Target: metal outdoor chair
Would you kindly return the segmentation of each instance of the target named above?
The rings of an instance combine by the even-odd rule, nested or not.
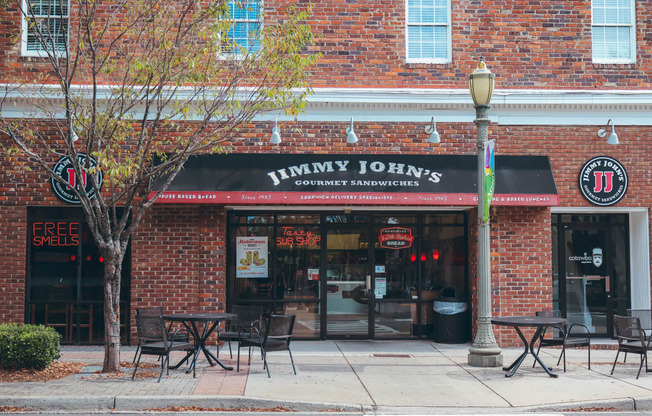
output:
[[[645,339],[645,335],[639,317],[634,317],[622,316],[614,315],[614,329],[615,335],[618,341],[618,350],[611,372],[612,376],[619,356],[620,351],[625,352],[625,360],[627,353],[640,354],[640,364],[636,379],[638,379],[644,363],[646,368],[646,372],[649,372],[648,367],[647,358],[648,344]]]
[[[237,369],[239,372],[239,364],[240,348],[249,347],[249,364],[251,361],[251,348],[255,347],[260,348],[265,368],[269,377],[271,377],[267,360],[267,352],[274,351],[288,351],[295,376],[296,370],[290,348],[291,338],[296,317],[296,315],[280,315],[272,314],[265,316],[266,321],[263,334],[258,333],[248,338],[240,338],[238,345],[238,365]]]
[[[194,344],[187,342],[174,342],[174,336],[169,334],[166,328],[162,316],[150,316],[141,314],[136,316],[137,329],[139,340],[139,349],[132,378],[133,381],[142,355],[157,355],[161,360],[161,370],[158,379],[159,383],[164,370],[167,369],[167,374],[169,374],[169,366],[170,352],[175,351],[194,351]]]
[[[141,308],[136,309],[136,317],[141,316],[139,315],[162,317],[163,313],[163,307],[159,306],[155,307],[151,307]],[[174,342],[189,342],[189,337],[188,333],[184,330],[178,330],[170,334],[172,322],[171,321],[166,331],[173,337]],[[140,343],[137,347],[132,363],[135,363],[140,347]]]
[[[627,316],[640,318],[639,319],[642,328],[644,332],[644,336],[647,341],[651,340],[652,334],[652,309],[627,309]]]
[[[258,305],[234,305],[231,310],[237,317],[233,320],[228,322],[225,331],[219,333],[218,346],[218,357],[219,355],[219,341],[223,341],[227,342],[229,347],[230,357],[233,358],[231,345],[231,341],[237,342],[241,339],[250,337],[260,333],[263,307]]]
[[[591,337],[590,330],[585,325],[574,323],[569,326],[565,325],[559,326],[549,326],[543,330],[538,340],[539,343],[537,353],[540,351],[541,347],[561,347],[561,352],[557,364],[558,366],[563,356],[564,363],[563,368],[566,373],[566,348],[587,347],[588,361],[588,368],[590,371],[591,365],[591,350],[590,346],[591,342]],[[558,310],[537,311],[536,316],[551,317],[561,317],[561,312]],[[583,332],[578,333],[577,330],[573,333],[574,328],[583,328]],[[552,333],[552,336],[545,336]]]

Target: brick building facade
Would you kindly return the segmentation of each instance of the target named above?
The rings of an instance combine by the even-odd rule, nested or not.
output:
[[[652,143],[652,31],[650,19],[652,3],[624,1],[620,7],[635,18],[623,27],[633,33],[631,40],[617,40],[617,49],[630,47],[629,53],[603,56],[596,36],[603,28],[597,18],[599,8],[612,12],[602,1],[534,1],[516,2],[434,1],[432,8],[444,10],[442,20],[431,25],[444,39],[435,43],[433,56],[428,53],[428,18],[415,22],[409,16],[431,10],[427,1],[317,1],[310,26],[320,36],[315,49],[323,54],[311,77],[314,90],[305,113],[294,120],[278,116],[282,142],[276,146],[268,143],[276,115],[264,114],[233,145],[233,154],[285,156],[299,166],[302,155],[343,156],[393,156],[396,162],[409,164],[410,156],[477,156],[477,135],[473,105],[468,92],[468,77],[482,55],[497,79],[490,111],[490,139],[496,139],[496,155],[548,158],[557,193],[551,202],[536,204],[519,200],[491,206],[491,284],[493,316],[531,314],[542,309],[560,309],[572,321],[591,325],[597,336],[612,336],[610,317],[629,308],[650,308],[650,210],[652,195],[649,148]],[[135,335],[134,312],[138,307],[165,304],[168,311],[225,310],[235,303],[260,302],[273,309],[306,314],[299,338],[441,338],[442,325],[432,313],[432,299],[450,285],[469,305],[468,329],[477,312],[477,211],[471,203],[420,203],[318,202],[266,203],[264,199],[221,200],[227,189],[216,189],[218,203],[176,200],[155,205],[132,239],[127,284],[124,291],[127,331]],[[72,208],[54,195],[45,174],[38,172],[19,177],[0,172],[0,236],[4,254],[0,259],[0,315],[10,322],[38,322],[44,318],[40,306],[33,308],[29,225],[36,221],[60,221],[58,209]],[[617,160],[627,171],[628,187],[623,198],[614,205],[599,206],[582,196],[578,176],[586,162],[601,155]],[[267,268],[263,276],[248,278],[238,275],[239,237],[267,235]],[[39,69],[40,60],[6,39],[0,46],[0,70],[6,74]],[[405,251],[378,248],[378,230],[408,228],[415,241]],[[346,264],[361,273],[353,281],[369,290],[365,298],[356,297],[354,286],[347,285],[346,268],[335,270],[333,256],[352,255],[351,237],[363,252]],[[322,242],[281,248],[287,220],[295,232],[319,234]],[[1,12],[3,39],[21,33],[21,12],[10,7]],[[95,332],[81,326],[69,329],[69,342],[85,343],[101,341],[101,322],[95,321]],[[621,143],[613,146],[595,134],[612,119]],[[500,346],[514,345],[519,341],[511,329],[494,328]],[[430,144],[425,129],[435,116],[442,143]],[[299,287],[290,288],[287,274],[300,271],[312,276]],[[265,1],[265,21],[274,21],[278,1]],[[358,326],[334,325],[339,315],[355,315]],[[454,247],[453,273],[443,263],[445,247]],[[346,129],[352,122],[359,141],[347,144]],[[529,192],[527,183],[513,192],[518,199]],[[400,188],[380,192],[389,195],[409,192]],[[364,193],[368,190],[345,188],[343,193]],[[421,47],[421,56],[412,55],[415,42]],[[463,337],[469,341],[473,333],[464,326]],[[178,183],[173,192],[191,192]],[[521,172],[511,172],[516,183]],[[245,296],[252,287],[255,297]]]

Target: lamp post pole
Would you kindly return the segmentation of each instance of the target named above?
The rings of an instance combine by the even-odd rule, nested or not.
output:
[[[488,117],[489,104],[493,93],[494,81],[494,75],[487,68],[482,58],[476,70],[469,77],[469,85],[476,112],[475,122],[478,132],[477,144],[478,160],[478,212],[478,262],[477,266],[478,270],[478,325],[473,343],[469,350],[468,365],[482,367],[489,367],[502,366],[503,362],[502,350],[498,346],[494,336],[491,321],[491,282],[490,259],[490,220],[484,220],[485,197],[484,199],[485,187],[484,161],[485,147],[488,137],[488,128],[490,121]]]

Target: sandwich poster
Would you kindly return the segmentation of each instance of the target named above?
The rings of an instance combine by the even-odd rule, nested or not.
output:
[[[259,237],[236,237],[236,278],[269,278],[268,246],[268,236],[261,236]]]

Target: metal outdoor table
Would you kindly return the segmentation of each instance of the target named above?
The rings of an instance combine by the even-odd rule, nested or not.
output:
[[[534,345],[536,341],[547,326],[557,326],[566,324],[566,318],[554,317],[524,316],[520,317],[498,317],[491,320],[492,324],[500,326],[509,326],[514,328],[524,344],[524,352],[508,367],[502,369],[509,372],[504,375],[507,377],[513,376],[527,355],[529,351],[535,359],[551,377],[558,377],[558,375],[553,373],[541,360],[535,352]],[[521,331],[520,327],[537,327],[534,335],[529,343]]]
[[[221,321],[229,321],[235,319],[237,315],[230,313],[186,313],[164,314],[163,319],[167,321],[177,322],[181,322],[189,332],[193,335],[194,341],[194,350],[188,352],[186,356],[178,363],[170,368],[177,368],[192,357],[190,367],[185,373],[193,372],[193,377],[195,377],[195,369],[196,361],[200,351],[202,351],[211,366],[218,364],[226,370],[233,370],[233,367],[224,365],[221,361],[206,348],[206,341],[218,326]],[[197,323],[203,323],[204,325],[200,333]]]

